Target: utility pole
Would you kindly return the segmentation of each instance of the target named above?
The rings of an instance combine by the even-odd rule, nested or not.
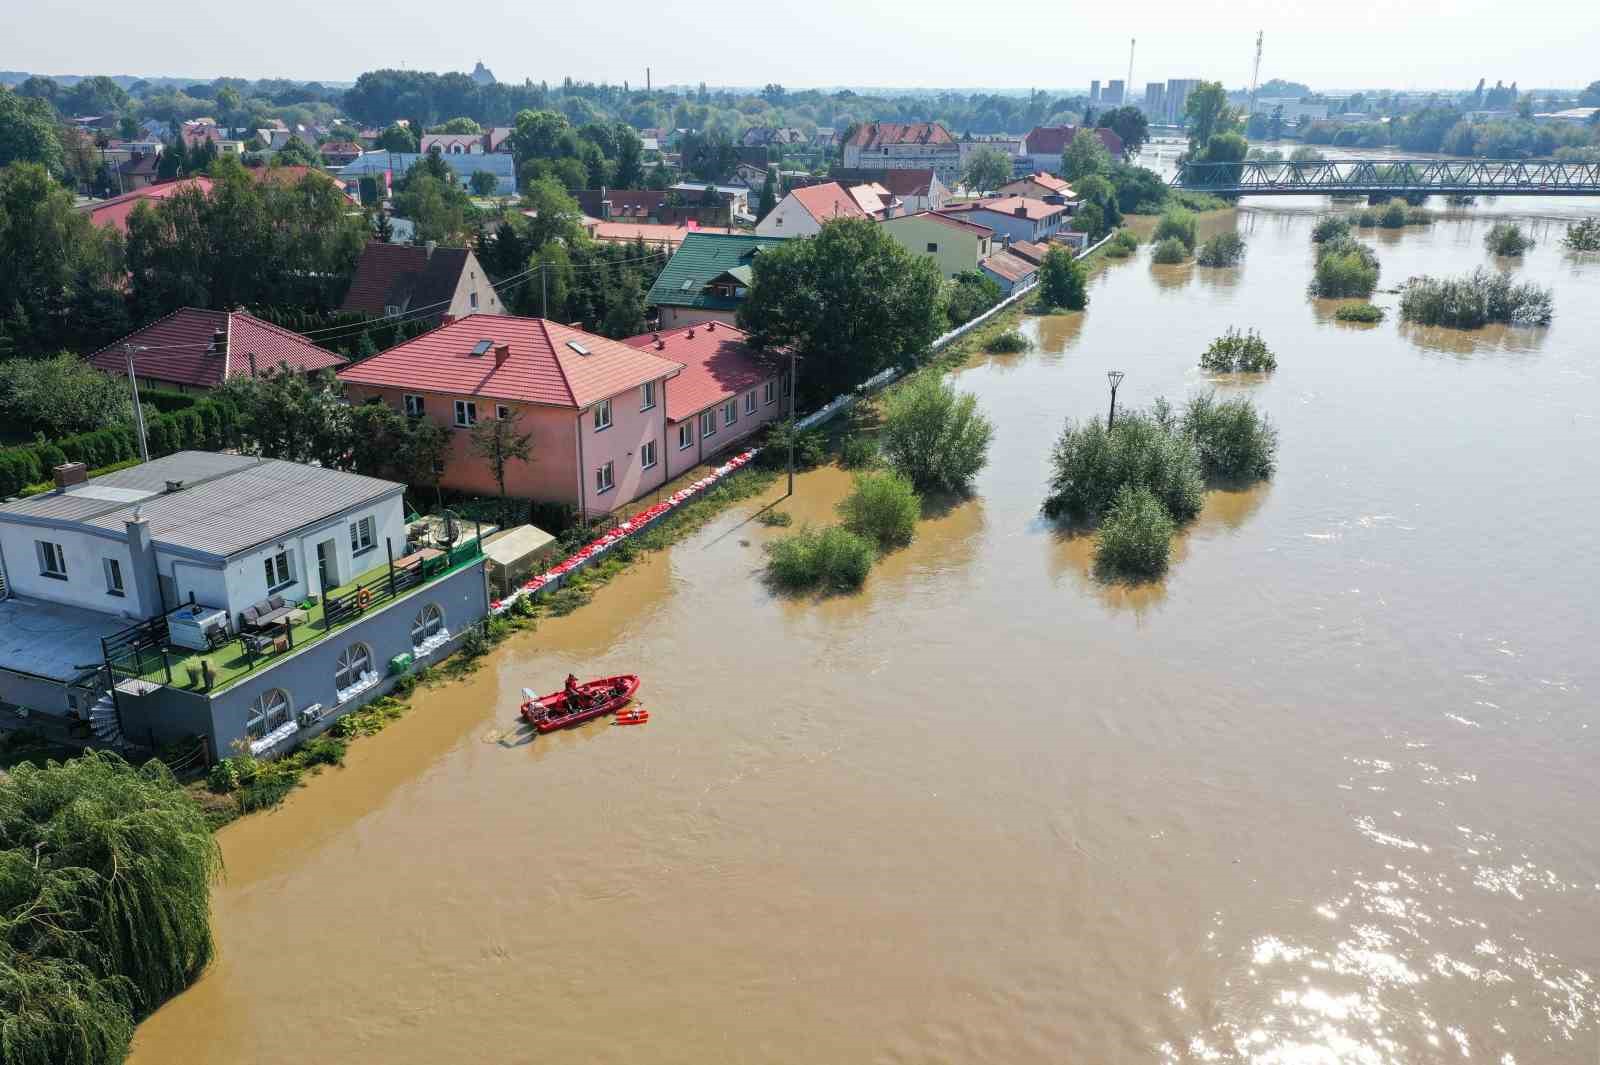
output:
[[[149,458],[144,417],[142,411],[134,362],[134,354],[147,350],[147,346],[130,343],[123,344],[126,360],[128,376],[131,384],[133,408],[141,461],[148,462]]]
[[[1107,372],[1107,377],[1110,384],[1110,407],[1107,426],[1108,432],[1114,425],[1117,389],[1126,375],[1121,371],[1113,370]]]
[[[796,370],[797,359],[794,350],[791,346],[789,361],[789,407],[788,462],[788,495],[792,496],[794,492],[795,450],[795,439],[798,433],[797,423],[795,415],[798,392]]]
[[[540,262],[541,289],[541,317],[548,320],[546,275],[546,263]]]
[[[1136,43],[1136,38],[1130,38],[1130,54],[1128,70],[1121,106],[1128,106],[1133,94],[1133,80],[1134,58]]]
[[[1249,96],[1248,111],[1246,118],[1247,122],[1254,109],[1259,79],[1259,73],[1262,56],[1263,47],[1264,31],[1258,30],[1252,79]]]

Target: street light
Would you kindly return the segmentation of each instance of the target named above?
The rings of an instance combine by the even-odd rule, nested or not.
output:
[[[148,462],[149,458],[145,424],[140,401],[139,392],[134,364],[134,357],[136,353],[148,350],[147,346],[124,343],[123,347],[126,359],[128,376],[131,383],[133,408],[138,438],[141,461]]]
[[[1107,371],[1107,377],[1110,384],[1110,407],[1107,426],[1108,431],[1113,427],[1115,417],[1117,389],[1125,376],[1124,372],[1116,370]]]

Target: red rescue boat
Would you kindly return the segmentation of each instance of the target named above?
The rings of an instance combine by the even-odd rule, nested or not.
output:
[[[540,733],[545,733],[612,713],[624,707],[633,697],[641,683],[638,675],[621,675],[596,679],[580,685],[577,705],[569,705],[569,698],[565,690],[538,697],[530,689],[523,688],[524,699],[520,709],[521,716]]]

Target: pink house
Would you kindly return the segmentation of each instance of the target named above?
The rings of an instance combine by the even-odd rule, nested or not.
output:
[[[533,434],[530,461],[509,464],[506,488],[508,496],[574,504],[587,515],[609,512],[664,484],[670,475],[667,455],[677,442],[666,423],[684,361],[669,351],[645,350],[543,319],[477,314],[447,322],[432,331],[344,369],[339,375],[354,402],[378,399],[413,417],[430,417],[450,430],[450,444],[440,482],[443,487],[483,495],[499,494],[493,469],[470,448],[472,426],[490,418],[512,419],[519,432]]]
[[[683,371],[672,380],[666,403],[667,441],[665,453],[668,477],[676,477],[789,412],[790,394],[787,366],[782,358],[751,347],[743,330],[714,320],[674,331],[644,334],[626,339],[622,343],[683,365]]]

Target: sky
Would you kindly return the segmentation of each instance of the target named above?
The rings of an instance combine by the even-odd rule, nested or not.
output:
[[[1481,77],[1529,87],[1580,87],[1600,78],[1600,10],[1593,0],[1525,0],[1513,6],[1487,0],[1357,0],[1336,5],[1308,0],[1158,0],[1127,4],[1060,0],[1021,7],[928,0],[807,0],[803,3],[719,4],[696,0],[611,0],[597,4],[524,0],[480,0],[460,7],[431,0],[388,0],[383,5],[349,7],[320,0],[278,0],[270,5],[182,0],[78,0],[72,4],[3,0],[8,40],[0,45],[0,68],[40,73],[266,77],[350,81],[365,70],[383,67],[468,71],[481,59],[502,81],[575,79],[643,84],[650,66],[654,84],[832,86],[1076,88],[1128,75],[1129,38],[1137,38],[1133,84],[1178,77],[1219,79],[1231,88],[1249,85],[1257,29],[1266,32],[1261,77],[1301,81],[1319,90],[1469,88]]]

